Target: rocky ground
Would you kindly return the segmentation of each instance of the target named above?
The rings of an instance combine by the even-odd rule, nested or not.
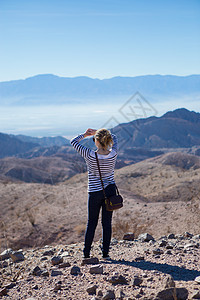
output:
[[[48,245],[43,247],[16,251],[9,249],[1,253],[0,278],[0,294],[2,299],[24,299],[28,300],[45,299],[126,299],[148,299],[163,300],[200,299],[200,235],[193,235],[187,232],[183,234],[163,236],[154,240],[153,237],[147,234],[140,234],[136,240],[132,234],[125,235],[123,240],[112,239],[110,252],[111,260],[103,260],[101,257],[101,241],[94,242],[91,254],[92,258],[87,260],[83,260],[82,255],[83,243],[58,245],[52,246]]]

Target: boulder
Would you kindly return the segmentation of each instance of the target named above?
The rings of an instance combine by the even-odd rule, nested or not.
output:
[[[140,234],[138,237],[138,241],[139,240],[142,242],[148,242],[152,240],[153,242],[154,240],[154,239],[151,235],[147,233],[142,233],[144,234]]]
[[[168,235],[167,238],[170,239],[175,239],[175,235],[172,233]]]
[[[165,247],[167,245],[167,241],[165,240],[161,240],[159,243],[159,247]]]
[[[159,255],[164,253],[164,251],[159,248],[155,248],[157,249],[153,249],[153,254],[155,255]]]
[[[77,266],[73,266],[70,271],[71,276],[72,275],[76,275],[75,276],[81,273],[81,271],[79,267]]]
[[[97,285],[93,285],[89,287],[88,287],[86,291],[87,291],[89,295],[93,295],[97,293],[96,292],[98,286]]]
[[[132,285],[135,286],[140,286],[140,285],[143,281],[143,279],[138,276],[134,276],[134,278],[132,280]]]
[[[64,262],[62,263],[61,263],[57,266],[60,268],[64,268],[69,267],[72,265],[68,262]]]
[[[51,261],[52,265],[57,265],[63,262],[63,257],[59,256],[56,256],[52,257]]]
[[[191,294],[191,299],[200,299],[200,291],[194,291],[192,295]]]
[[[6,296],[7,294],[7,290],[4,286],[4,288],[1,288],[0,291],[0,296]]]
[[[200,284],[200,276],[196,277],[194,281],[199,284]]]
[[[115,299],[115,295],[114,290],[107,290],[103,296],[102,299],[103,300]]]
[[[6,268],[8,266],[8,262],[7,261],[3,261],[1,262],[0,260],[0,268]]]
[[[54,291],[57,292],[57,291],[62,289],[62,285],[60,284],[55,284]]]
[[[134,259],[137,263],[137,261],[143,261],[144,260],[144,256],[138,256]]]
[[[125,235],[124,233],[123,240],[133,241],[134,239],[134,233],[126,233]]]
[[[82,261],[81,265],[84,266],[82,265],[93,264],[99,264],[99,259],[97,257],[94,257],[90,258],[84,258]]]
[[[194,237],[192,236],[194,235],[188,232],[185,232],[184,235],[184,237],[190,238]]]
[[[58,270],[52,270],[51,272],[51,276],[58,276],[63,274],[62,271]]]
[[[125,277],[121,275],[115,274],[117,275],[114,275],[110,278],[107,280],[114,285],[117,284],[128,284],[128,283]]]
[[[39,266],[35,266],[37,267],[34,267],[31,273],[31,274],[36,276],[40,276],[42,271]]]
[[[44,251],[42,255],[45,256],[50,256],[54,255],[54,252],[56,251],[54,251],[50,249],[51,250],[46,250],[45,253]]]
[[[49,274],[48,270],[45,270],[45,269],[41,271],[41,276],[48,277],[49,275]]]
[[[0,261],[10,258],[10,253],[14,251],[10,248],[9,248],[5,250],[0,254]]]
[[[167,288],[157,293],[155,300],[175,300],[173,299],[180,300],[187,300],[188,296],[188,290],[185,288]]]
[[[168,275],[165,282],[165,288],[168,288],[175,287],[175,283],[173,277],[170,275]]]
[[[12,251],[11,253],[10,251],[10,256],[13,262],[16,262],[23,261],[25,258],[22,251]]]
[[[90,267],[90,271],[89,269],[90,274],[103,274],[103,266],[101,265],[97,265]]]

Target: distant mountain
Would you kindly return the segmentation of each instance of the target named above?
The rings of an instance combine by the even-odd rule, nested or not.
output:
[[[195,146],[200,144],[200,113],[188,110],[184,108],[181,108],[176,110],[168,112],[160,117],[153,117],[135,120],[129,123],[121,124],[115,127],[111,131],[119,137],[120,147],[126,151],[128,148],[130,153],[133,148],[141,147],[146,149],[150,149],[155,148],[155,149],[166,148],[187,148]]]
[[[27,142],[20,141],[20,140],[13,136],[10,136],[7,134],[0,133],[0,158],[14,155],[28,151],[33,148],[39,146],[37,143]]]
[[[51,137],[41,137],[43,138],[34,137],[23,135],[17,135],[13,137],[15,137],[20,140],[24,142],[27,142],[36,143],[41,146],[44,147],[61,146],[66,145],[70,145],[70,141],[65,138],[61,136]]]
[[[66,138],[60,136],[54,137],[45,137],[41,138],[33,137],[22,135],[12,135],[1,133],[0,134],[0,158],[11,156],[16,156],[26,158],[30,158],[42,156],[50,156],[60,151],[61,147],[63,146],[67,146],[71,148],[71,146],[69,140],[65,139]]]
[[[61,77],[50,74],[44,74],[42,75],[38,75],[22,80],[17,80],[4,82],[0,82],[0,105],[13,105],[48,104],[57,104],[76,103],[84,99],[86,101],[94,101],[95,98],[101,97],[102,101],[107,101],[107,97],[115,96],[115,101],[119,95],[132,95],[137,91],[141,92],[144,96],[157,95],[164,96],[168,95],[173,96],[198,95],[200,92],[200,75],[181,76],[163,75],[150,75],[131,77],[115,77],[108,79],[94,79],[83,76],[71,78],[67,77]]]
[[[128,123],[120,124],[110,130],[117,135],[119,144],[119,153],[116,168],[120,168],[153,157],[157,157],[168,152],[184,152],[184,155],[189,154],[200,155],[200,113],[188,110],[184,108],[182,108],[165,113],[163,116],[140,119]],[[16,157],[0,159],[0,163],[1,175],[6,177],[29,182],[42,182],[51,183],[52,177],[54,183],[61,181],[73,175],[86,171],[86,166],[83,158],[69,145],[67,140],[61,137],[49,138],[40,139],[22,136],[12,136],[0,133],[0,157],[13,156]],[[89,138],[80,142],[84,145],[93,148],[95,143]],[[179,167],[183,164],[185,156],[181,156]],[[173,155],[173,164],[176,164],[177,156]],[[37,143],[25,142],[24,141],[30,141],[41,142],[41,144]],[[66,143],[60,146],[55,143]],[[43,143],[51,146],[41,146]],[[23,139],[23,141],[17,138]]]

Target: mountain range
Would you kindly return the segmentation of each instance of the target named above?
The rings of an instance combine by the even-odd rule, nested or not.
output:
[[[113,133],[117,134],[121,142],[121,146],[125,149],[131,149],[134,147],[141,147],[149,149],[156,148],[182,148],[191,147],[196,145],[200,145],[200,113],[188,110],[184,108],[180,108],[166,113],[160,117],[151,117],[142,119],[138,119],[128,123],[120,124],[112,129]]]
[[[159,156],[169,152],[182,152],[199,156],[200,154],[200,113],[188,110],[184,108],[181,108],[176,110],[167,112],[163,116],[140,119],[127,123],[120,124],[110,130],[117,135],[119,146],[119,153],[116,168],[119,168],[139,162],[148,158]],[[36,182],[55,183],[69,178],[77,173],[85,172],[86,168],[84,160],[73,148],[70,144],[70,141],[62,137],[40,138],[34,138],[27,136],[19,135],[15,136],[0,133],[0,162],[1,178],[10,178],[27,182]],[[91,138],[87,138],[80,142],[84,145],[94,149],[95,145]]]
[[[200,94],[200,75],[181,76],[167,75],[150,75],[131,77],[115,77],[108,79],[95,79],[84,76],[71,78],[67,77],[61,77],[50,74],[41,74],[22,80],[17,80],[0,82],[0,105],[10,105],[59,104],[73,103],[86,102],[92,102],[97,98],[101,98],[101,100],[107,102],[109,97],[113,96],[115,101],[123,95],[129,96],[132,95],[138,91],[145,96],[165,96],[195,96]]]

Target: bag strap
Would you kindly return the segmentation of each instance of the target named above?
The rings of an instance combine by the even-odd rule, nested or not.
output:
[[[99,173],[102,186],[104,195],[105,200],[107,198],[105,192],[104,186],[101,174],[99,162],[96,150],[95,153],[95,154],[97,162]]]
[[[105,199],[107,198],[105,192],[104,186],[101,174],[99,162],[96,150],[95,153],[95,154],[97,162],[99,173],[102,186]],[[115,185],[117,192],[118,196],[119,194],[119,192],[117,187],[115,183]]]

